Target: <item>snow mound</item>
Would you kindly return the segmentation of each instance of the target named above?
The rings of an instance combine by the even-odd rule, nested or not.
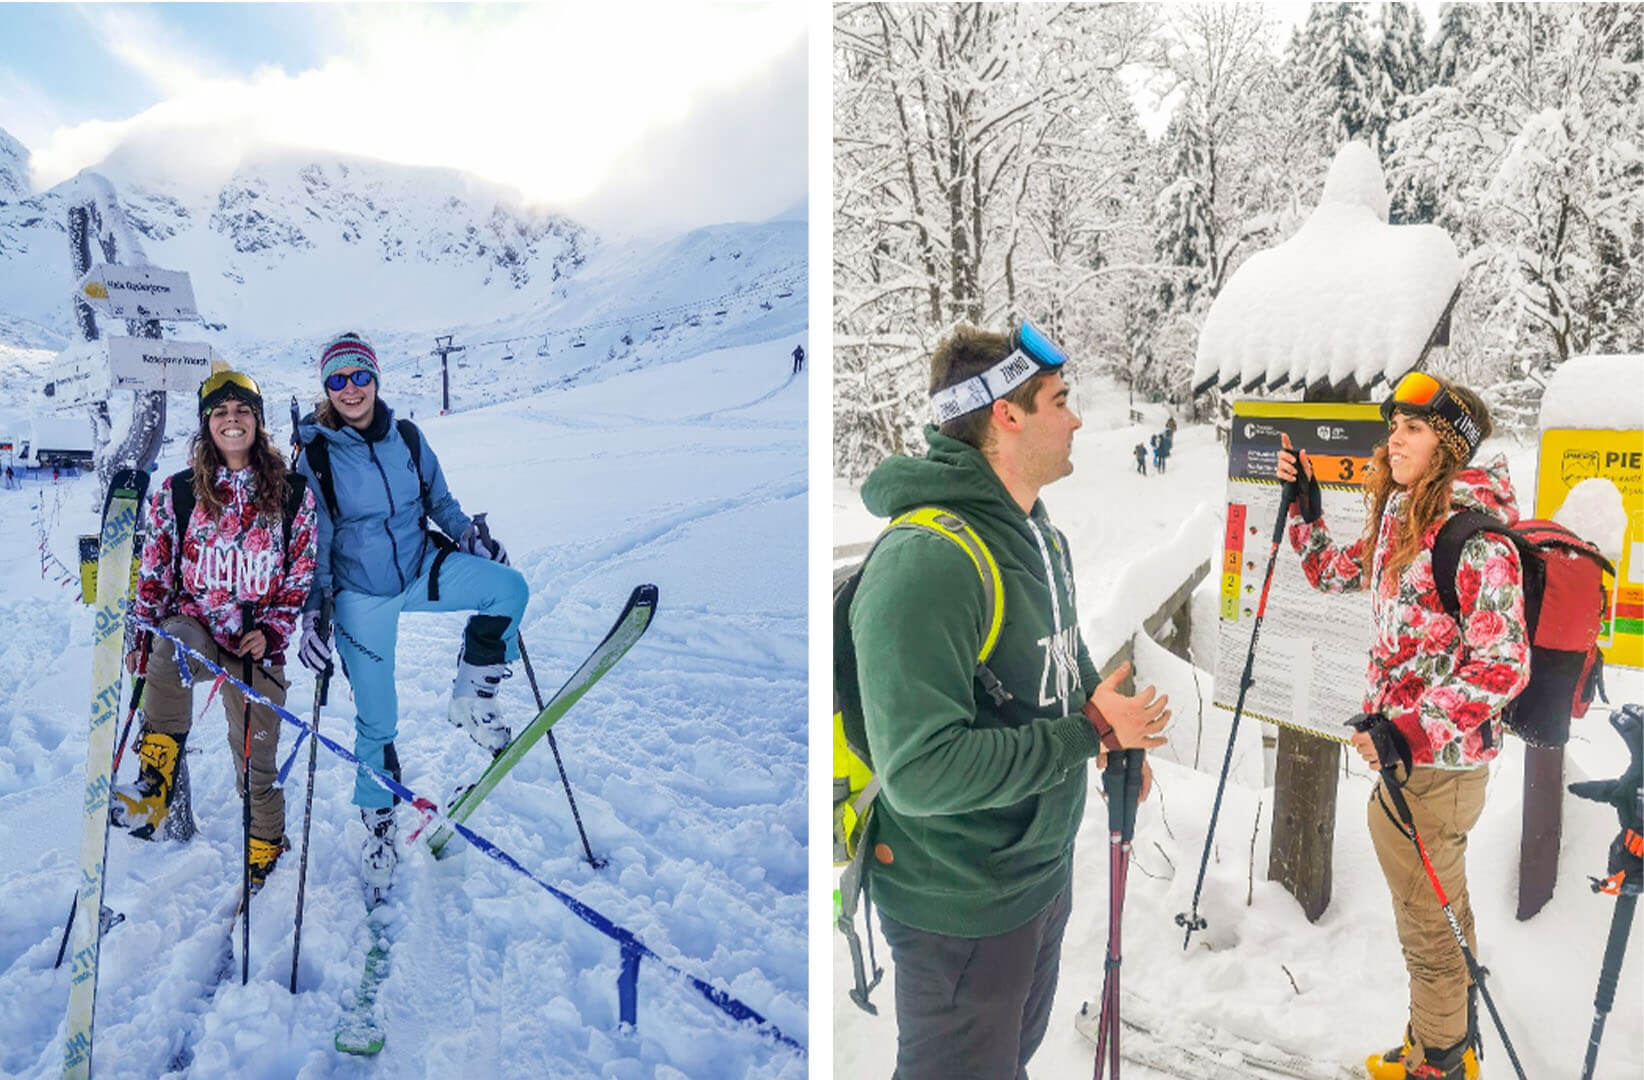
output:
[[[1644,353],[1574,356],[1555,370],[1543,394],[1540,416],[1541,430],[1568,428],[1634,430],[1644,428]],[[1632,388],[1630,393],[1613,393],[1618,388]]]
[[[1297,388],[1326,378],[1333,386],[1353,377],[1364,388],[1383,378],[1391,382],[1415,365],[1462,279],[1462,266],[1455,244],[1443,229],[1430,225],[1388,225],[1386,186],[1374,154],[1362,144],[1348,143],[1336,154],[1321,202],[1296,234],[1278,245],[1253,256],[1236,272],[1211,307],[1200,336],[1193,381],[1196,393],[1213,385],[1247,390]]]
[[[1614,564],[1620,564],[1627,524],[1627,516],[1620,490],[1608,478],[1592,477],[1578,483],[1571,489],[1554,517],[1555,521],[1597,546],[1604,556]]]

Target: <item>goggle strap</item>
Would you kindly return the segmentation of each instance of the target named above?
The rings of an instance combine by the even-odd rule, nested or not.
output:
[[[1008,394],[1026,382],[1041,370],[1040,365],[1027,353],[1017,348],[986,371],[938,391],[931,396],[931,404],[938,425],[985,407]]]

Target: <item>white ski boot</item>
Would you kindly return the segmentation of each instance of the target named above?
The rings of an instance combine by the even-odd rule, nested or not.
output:
[[[374,906],[382,901],[391,885],[397,861],[397,832],[394,806],[382,808],[361,807],[361,817],[368,831],[361,855],[361,868],[369,905]]]
[[[511,729],[504,723],[496,695],[502,680],[512,675],[506,664],[472,665],[465,660],[459,660],[459,670],[454,682],[448,717],[453,724],[467,731],[471,739],[493,755],[500,753],[511,740]]]

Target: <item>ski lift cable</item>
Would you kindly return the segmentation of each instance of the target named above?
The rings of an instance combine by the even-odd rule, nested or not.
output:
[[[650,319],[654,327],[656,321],[673,315],[699,312],[719,303],[747,295],[764,295],[767,288],[776,288],[775,296],[779,298],[793,295],[791,289],[806,280],[806,274],[797,272],[751,287],[733,289],[717,295],[672,305],[646,312],[608,318],[547,332],[542,335],[563,334],[574,337],[592,330],[602,329],[614,326],[639,325]],[[523,334],[477,342],[469,348],[480,348],[497,345],[507,346],[517,342],[534,340],[538,334]]]

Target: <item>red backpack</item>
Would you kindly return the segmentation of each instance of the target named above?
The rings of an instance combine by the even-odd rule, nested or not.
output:
[[[1440,530],[1432,551],[1434,579],[1445,611],[1460,624],[1456,579],[1462,547],[1475,533],[1490,532],[1510,540],[1519,551],[1523,568],[1525,620],[1531,646],[1529,683],[1502,713],[1507,727],[1533,746],[1562,747],[1568,739],[1571,717],[1583,717],[1596,691],[1603,700],[1602,661],[1596,642],[1608,603],[1602,575],[1615,571],[1595,546],[1559,524],[1545,520],[1522,521],[1513,529],[1494,517],[1476,511],[1459,511]]]

